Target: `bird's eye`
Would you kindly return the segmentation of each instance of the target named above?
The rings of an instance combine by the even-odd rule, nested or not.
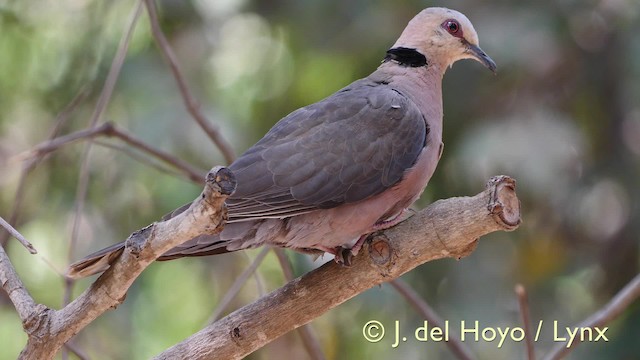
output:
[[[457,37],[461,37],[462,36],[462,32],[461,27],[458,21],[453,19],[450,19],[445,21],[442,25],[443,28],[452,35]]]

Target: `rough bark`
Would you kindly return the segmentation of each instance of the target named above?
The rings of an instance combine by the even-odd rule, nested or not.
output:
[[[438,201],[398,226],[372,235],[369,243],[348,269],[331,262],[290,282],[280,289],[234,312],[159,355],[158,359],[210,359],[214,358],[237,359],[245,356],[287,332],[307,323],[327,311],[375,285],[394,279],[423,263],[445,257],[461,258],[470,254],[476,248],[478,237],[497,230],[514,230],[520,224],[520,205],[515,192],[515,181],[507,176],[498,176],[490,180],[485,191],[473,197],[461,197]],[[221,231],[226,215],[224,200],[235,190],[235,180],[232,173],[225,168],[217,167],[208,172],[204,191],[188,210],[170,220],[152,224],[130,235],[123,255],[79,297],[61,310],[54,310],[35,302],[23,285],[2,248],[0,248],[0,283],[18,310],[29,341],[20,355],[20,359],[51,359],[67,341],[104,312],[121,304],[131,284],[150,263],[167,250],[199,234]]]
[[[395,227],[372,235],[371,240],[348,269],[331,262],[292,281],[281,288],[234,312],[160,354],[156,359],[240,359],[282,335],[311,321],[331,309],[372,287],[396,278],[423,263],[445,257],[461,258],[470,254],[476,247],[480,236],[499,230],[512,231],[520,225],[520,204],[515,192],[515,181],[507,176],[498,176],[490,180],[485,191],[473,197],[460,197],[437,201],[411,218]]]
[[[127,291],[133,282],[147,266],[166,251],[200,234],[212,234],[220,231],[226,219],[225,199],[235,190],[236,183],[233,174],[226,168],[216,167],[208,173],[204,190],[187,211],[167,221],[154,223],[130,235],[126,242],[125,250],[120,258],[81,295],[61,310],[54,310],[34,302],[17,276],[4,251],[0,248],[0,282],[17,309],[28,337],[28,342],[20,355],[20,359],[52,359],[64,343],[103,313],[123,302]]]

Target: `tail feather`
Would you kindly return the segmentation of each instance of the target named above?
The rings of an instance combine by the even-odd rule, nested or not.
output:
[[[255,240],[256,232],[261,222],[249,221],[250,222],[227,223],[222,233],[215,235],[200,235],[171,249],[159,257],[157,261],[164,261],[187,257],[195,257],[221,254],[259,245],[263,241]],[[120,242],[91,254],[80,260],[70,265],[66,275],[70,278],[76,279],[89,276],[103,272],[109,268],[124,251],[124,242]],[[162,217],[163,222],[185,211],[192,204],[187,204]]]
[[[220,240],[219,235],[202,235],[194,238],[166,252],[157,259],[159,261],[165,261],[172,260],[184,257],[197,257],[221,254],[235,251],[240,249],[227,250],[228,241]],[[117,259],[123,252],[125,246],[125,242],[120,242],[91,254],[80,260],[70,265],[66,275],[67,277],[75,279],[86,277],[106,271]]]
[[[111,265],[122,253],[124,249],[124,242],[120,242],[91,254],[80,260],[70,265],[69,269],[67,272],[66,276],[73,279],[81,278],[103,272],[108,269]]]
[[[168,251],[157,259],[157,261],[165,261],[172,260],[184,257],[196,257],[214,255],[228,253],[236,250],[227,250],[227,242],[222,241],[218,241],[205,244],[195,245],[191,247],[184,246],[184,244]],[[204,238],[201,236],[194,239]],[[188,243],[193,241],[193,239],[187,242]]]

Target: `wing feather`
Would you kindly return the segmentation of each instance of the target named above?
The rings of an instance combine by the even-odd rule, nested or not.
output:
[[[416,105],[409,99],[387,84],[378,84],[365,80],[361,80],[319,102],[297,110],[280,121],[256,144],[231,165],[238,181],[238,189],[227,201],[230,223],[277,217],[286,217],[360,201],[378,194],[399,182],[407,169],[414,165],[420,152],[425,145],[427,129],[425,120]]]

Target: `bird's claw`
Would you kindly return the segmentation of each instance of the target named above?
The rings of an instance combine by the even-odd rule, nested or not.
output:
[[[352,261],[355,255],[352,251],[352,249],[341,247],[340,247],[336,249],[335,256],[334,258],[335,262],[344,267],[351,267],[352,263]]]

